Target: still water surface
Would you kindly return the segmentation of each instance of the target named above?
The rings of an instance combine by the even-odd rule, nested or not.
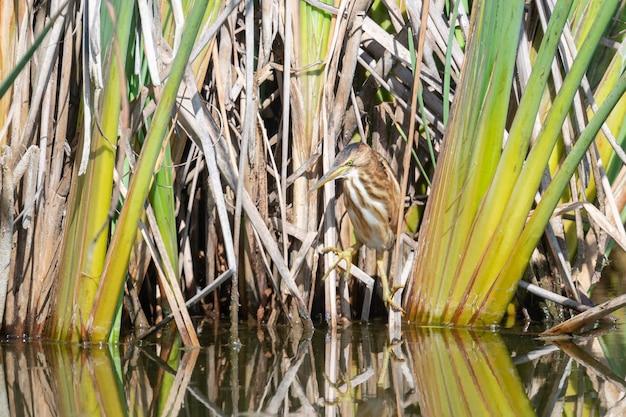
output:
[[[326,328],[318,328],[308,337],[293,329],[239,328],[239,344],[233,344],[228,326],[202,323],[198,327],[202,349],[183,349],[177,337],[162,337],[156,341],[110,347],[92,347],[42,342],[0,342],[0,416],[229,416],[233,415],[368,416],[626,416],[625,348],[626,328],[623,324],[608,332],[604,328],[597,337],[547,342],[537,337],[538,328],[523,332],[520,328],[497,331],[438,328],[405,327],[393,342],[386,326],[379,324],[356,324],[334,332]]]

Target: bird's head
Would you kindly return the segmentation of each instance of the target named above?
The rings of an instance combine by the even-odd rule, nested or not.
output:
[[[341,178],[345,178],[351,175],[358,173],[359,167],[363,167],[371,161],[373,152],[369,146],[361,141],[349,144],[339,152],[329,170],[313,185],[309,191],[310,192],[320,188],[328,182]]]

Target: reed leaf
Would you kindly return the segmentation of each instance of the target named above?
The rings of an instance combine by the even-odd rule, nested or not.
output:
[[[578,166],[601,127],[617,103],[623,96],[626,91],[626,73],[623,73],[612,91],[595,114],[563,163],[536,208],[532,213],[522,233],[517,240],[511,256],[500,273],[497,280],[492,288],[505,287],[510,283],[512,277],[521,277],[534,248],[537,244],[562,194]],[[503,298],[488,297],[484,298],[484,310],[488,312],[498,312],[507,306]],[[486,315],[482,318],[487,321],[498,320],[502,316],[491,313],[494,315]]]
[[[164,141],[168,133],[171,115],[182,79],[207,7],[207,0],[196,0],[189,11],[181,41],[155,113],[152,120],[152,124],[142,148],[117,225],[112,237],[102,273],[102,279],[87,325],[87,332],[91,340],[102,343],[107,340],[117,305],[111,301],[119,299],[125,279],[136,232],[157,166],[157,162],[163,151]],[[190,338],[183,341],[186,345],[198,343],[192,327]],[[188,313],[184,310],[181,317],[176,316],[179,328],[189,328],[188,324],[179,322]]]
[[[587,76],[596,106],[600,106],[614,88],[622,73],[626,54],[625,34],[624,30],[625,26],[622,22],[626,19],[626,8],[621,1],[621,14],[613,20],[611,31],[605,35],[609,41],[620,43],[614,48],[604,48],[594,56],[594,65],[590,67]],[[623,164],[623,160],[616,153],[605,134],[602,130],[595,141],[600,159],[604,162],[609,182],[614,182]],[[617,145],[623,148],[626,141],[626,133],[624,121],[626,117],[626,97],[622,97],[616,105],[606,121],[606,126],[613,135]],[[580,13],[584,12],[585,21],[591,20],[595,16],[592,12],[598,13],[597,8],[591,7],[580,7],[576,11]],[[577,48],[582,41],[582,24],[574,26],[579,30],[574,32]],[[595,197],[595,182],[591,182],[587,190],[587,198],[592,201]],[[589,106],[587,113],[590,119],[594,112],[593,106]]]
[[[408,282],[406,296],[409,319],[427,322],[445,320],[444,313],[446,302],[453,288],[463,284],[454,275],[463,259],[461,255],[481,201],[497,168],[506,114],[501,110],[507,108],[515,54],[523,7],[512,3],[478,2],[474,5],[472,33],[466,54],[461,82],[461,89],[457,95],[447,132],[448,139],[438,162],[433,181],[433,190],[427,206],[421,230],[417,261],[414,272]],[[414,292],[414,281],[420,281]]]
[[[0,99],[4,97],[15,81],[22,70],[26,67],[30,60],[37,51],[49,32],[53,27],[56,21],[61,15],[65,13],[65,4],[59,8],[59,9],[50,19],[46,25],[33,41],[33,42],[24,55],[16,63],[11,69],[10,71],[6,71],[7,66],[5,60],[0,67],[0,74],[2,77],[0,80]],[[13,46],[9,44],[2,48],[4,50],[10,51]],[[12,36],[8,36],[4,41],[9,41],[14,38]],[[2,6],[4,8],[8,6],[8,3]],[[9,64],[12,61],[7,60]],[[2,18],[6,18],[4,14]]]
[[[623,57],[626,56],[626,43],[622,42],[620,48],[615,54],[611,62],[595,92],[594,97],[596,104],[600,105],[605,100],[607,95],[613,90],[623,71]],[[626,118],[626,97],[622,97],[615,106],[611,114],[607,117],[606,124],[609,129],[615,136],[616,142],[622,148],[626,142],[626,126],[623,122]],[[600,157],[607,162],[606,170],[611,182],[615,179],[623,163],[623,161],[616,155],[605,134],[601,131],[596,142],[598,146]],[[593,110],[589,109],[590,117]]]
[[[169,142],[163,147],[163,164],[155,174],[154,181],[149,194],[149,200],[154,212],[156,222],[172,269],[177,275],[173,278],[180,284],[178,254],[178,238],[175,215],[176,213],[174,193],[173,165],[171,153],[171,146]]]
[[[478,308],[470,313],[470,309],[465,309],[472,323],[489,323],[500,320],[522,274],[518,264],[526,265],[546,226],[550,216],[540,215],[534,219],[541,222],[532,226],[526,222],[550,154],[558,139],[563,122],[567,116],[572,102],[604,31],[598,30],[591,32],[583,44],[562,86],[553,102],[536,142],[529,152],[506,209],[507,216],[501,219],[489,249],[485,253],[485,258],[491,261],[483,263],[486,268],[475,273],[498,278],[492,283],[488,280],[480,281],[484,286],[477,289],[477,293],[482,295],[477,303]],[[568,171],[563,164],[559,173],[562,182],[558,185],[555,177],[549,189],[542,197],[542,202],[551,214],[562,195],[568,182],[583,154],[579,154],[578,159],[570,153],[566,160],[574,163],[574,168]],[[610,23],[617,6],[617,1],[606,1],[596,21],[595,28],[606,28]],[[578,140],[576,147],[580,150],[580,144],[585,143],[584,135],[593,134],[582,151],[584,153],[597,132],[590,123],[586,130]],[[513,272],[517,269],[517,274],[504,275],[505,271]],[[612,109],[616,102],[608,104],[607,110]],[[596,119],[601,124],[606,118],[608,111],[602,119]],[[567,179],[561,176],[568,172]],[[614,91],[620,96],[624,92]],[[532,217],[537,215],[536,210]]]
[[[53,339],[77,340],[81,337],[84,324],[91,310],[102,272],[108,243],[114,165],[122,98],[125,90],[124,60],[132,33],[131,27],[134,5],[123,1],[109,3],[116,14],[115,30],[108,37],[106,53],[108,58],[102,61],[109,64],[102,71],[108,75],[101,95],[102,99],[99,103],[84,103],[83,106],[96,105],[97,113],[92,138],[84,138],[81,147],[87,146],[91,148],[89,165],[85,174],[76,178],[71,185],[68,207],[68,214],[69,223],[64,238],[63,253],[61,261],[57,294],[58,300],[56,304],[51,332]],[[100,11],[103,17],[103,34],[108,34],[106,28],[113,24],[108,18],[108,11],[104,9]],[[119,295],[109,301],[115,308],[118,304],[120,299]],[[91,33],[90,36],[99,36],[99,33]],[[90,146],[84,143],[91,141]]]
[[[590,120],[593,116],[594,112],[613,89],[621,74],[625,52],[623,22],[626,17],[626,9],[622,0],[621,15],[616,16],[605,34],[605,43],[616,42],[609,47],[601,47],[594,53],[593,64],[588,69],[586,76],[581,85],[583,93],[582,98],[587,98],[586,109],[579,110],[579,114],[586,114]],[[599,132],[594,144],[598,157],[605,169],[606,177],[611,184],[615,183],[626,156],[621,150],[626,142],[623,120],[626,116],[626,97],[622,97],[606,120],[604,129]],[[581,0],[575,1],[570,20],[572,29],[572,42],[564,45],[564,49],[576,51],[588,36],[598,14],[602,9],[592,2]],[[576,222],[564,220],[563,227],[570,259],[583,249],[576,246],[580,237],[577,233]],[[579,178],[578,185],[584,187],[587,200],[595,201],[597,193],[597,185],[602,179],[591,173],[591,179]],[[623,191],[618,188],[614,190],[614,199],[617,203],[614,208],[612,198],[600,204],[609,206],[606,211],[610,213],[624,209]],[[563,145],[554,149],[549,171],[554,174],[566,153]],[[580,291],[589,291],[592,283],[588,269],[583,268],[577,279]],[[571,190],[566,190],[564,200],[571,194]],[[606,256],[613,244],[608,242]],[[592,265],[596,262],[592,259],[585,262]],[[607,190],[599,195],[603,198]]]
[[[572,2],[559,1],[555,7],[530,78],[516,112],[508,136],[504,142],[511,77],[514,55],[506,51],[516,48],[521,14],[505,16],[503,10],[515,7],[494,2],[475,3],[472,19],[472,33],[460,89],[447,133],[448,139],[435,174],[435,183],[421,234],[417,261],[406,300],[409,319],[423,322],[436,322],[460,325],[479,325],[499,323],[534,249],[575,168],[603,122],[623,92],[620,85],[614,89],[611,97],[615,99],[602,106],[603,111],[596,114],[597,121],[591,122],[575,146],[583,153],[570,154],[541,201],[542,212],[535,211],[527,225],[527,219],[542,177],[572,102],[604,31],[610,23],[617,6],[617,1],[607,1],[599,11],[594,27],[583,43],[543,123],[543,128],[529,150],[530,138],[554,52]],[[508,27],[498,27],[487,30],[492,19],[506,20]],[[492,55],[479,48],[483,41],[493,50]],[[497,30],[498,39],[489,39],[490,30]],[[481,76],[483,68],[487,73]]]
[[[319,129],[319,110],[323,91],[324,75],[324,63],[327,59],[329,37],[332,21],[332,15],[307,2],[302,0],[299,6],[299,19],[294,22],[297,35],[298,48],[296,49],[297,53],[294,57],[295,68],[303,68],[297,77],[302,92],[303,128],[305,137],[313,138],[314,130]],[[331,0],[323,3],[332,4]]]
[[[294,170],[306,163],[319,144],[324,134],[323,100],[325,86],[335,83],[328,79],[328,67],[332,58],[333,46],[332,36],[339,30],[335,17],[327,11],[304,0],[292,3],[286,10],[292,10],[292,28],[286,28],[285,31],[293,31],[293,44],[286,44],[290,61],[293,74],[285,75],[290,80],[288,91],[283,107],[285,114],[290,114],[291,125],[284,123],[282,138],[282,158],[281,169],[284,174],[281,179],[283,201],[287,200],[287,164],[289,159]],[[293,208],[292,214],[288,215],[285,204],[281,214],[284,227],[288,218],[301,230],[313,230],[317,227],[318,213],[318,202],[314,195],[307,192],[311,184],[303,177],[296,180],[290,193],[293,197],[291,204]],[[301,291],[306,294],[311,285],[309,276],[303,273]],[[313,253],[307,249],[307,264],[313,265]],[[286,252],[287,244],[284,240],[283,251]],[[334,4],[329,0],[325,0],[321,3]],[[332,286],[333,276],[329,282],[328,289]],[[327,303],[327,310],[332,309],[331,304]],[[291,41],[291,36],[287,36],[286,40]],[[332,295],[327,299],[333,299]]]
[[[18,38],[17,30],[18,26],[19,18],[17,11],[13,2],[1,2],[0,7],[0,85],[7,84],[6,91],[13,83],[8,81],[8,77],[11,72],[15,70],[16,53]],[[11,101],[10,96],[5,97],[0,93],[0,132],[4,132],[5,126],[10,115]],[[0,134],[0,146],[6,144],[5,134]]]

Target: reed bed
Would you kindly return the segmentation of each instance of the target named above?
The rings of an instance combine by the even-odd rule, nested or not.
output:
[[[210,0],[152,2],[3,1],[0,48],[0,136],[2,180],[0,214],[0,306],[4,335],[98,342],[114,341],[127,329],[143,337],[173,319],[185,346],[200,343],[190,317],[194,315],[230,320],[234,341],[239,322],[311,326],[327,321],[333,328],[348,320],[381,316],[399,324],[398,312],[387,315],[378,296],[373,251],[363,248],[352,270],[355,279],[336,272],[321,280],[332,259],[319,253],[324,246],[349,246],[354,238],[338,190],[329,185],[320,193],[307,192],[341,148],[357,134],[388,159],[403,188],[405,228],[386,261],[392,278],[407,285],[402,295],[410,322],[478,325],[500,323],[522,279],[583,305],[615,243],[625,248],[623,166],[624,76],[620,58],[624,48],[624,1],[501,2],[408,2],[361,0],[351,2]],[[516,303],[535,319],[564,320],[571,311],[549,301],[543,311],[520,290]]]

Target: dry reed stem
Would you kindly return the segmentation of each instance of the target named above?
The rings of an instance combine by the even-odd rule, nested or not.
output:
[[[554,326],[547,330],[541,333],[541,335],[546,336],[569,334],[576,332],[597,321],[607,316],[617,310],[626,306],[626,294],[614,298],[573,317],[572,318]]]

